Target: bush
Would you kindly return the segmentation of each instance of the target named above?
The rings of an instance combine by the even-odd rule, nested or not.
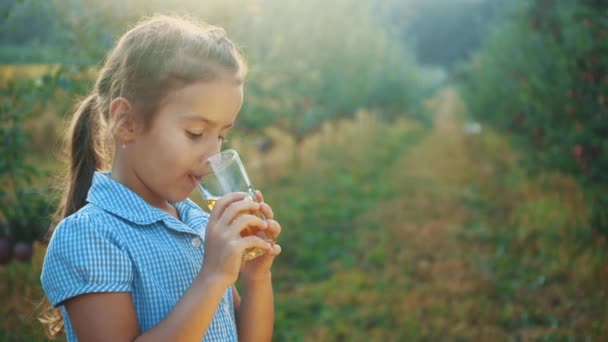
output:
[[[606,214],[608,199],[605,193],[608,188],[608,107],[608,3],[595,1],[555,1],[538,0],[522,3],[514,13],[511,22],[492,37],[470,66],[462,74],[462,92],[474,117],[515,136],[523,150],[527,151],[526,164],[532,170],[547,168],[565,171],[576,176],[586,188],[593,214],[592,225],[595,230],[608,234],[608,221]]]

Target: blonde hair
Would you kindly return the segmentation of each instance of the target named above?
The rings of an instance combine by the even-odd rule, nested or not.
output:
[[[62,187],[62,195],[55,217],[56,222],[76,212],[86,204],[86,197],[91,184],[94,171],[105,168],[107,163],[105,138],[112,133],[107,124],[109,120],[109,106],[113,99],[123,97],[129,100],[141,115],[145,128],[149,126],[160,102],[169,92],[194,82],[228,78],[239,84],[244,82],[247,72],[246,62],[236,45],[228,39],[224,29],[187,18],[167,15],[156,15],[141,20],[122,36],[108,55],[91,92],[78,106],[73,116],[67,138],[68,171]],[[63,322],[60,311],[49,306],[40,319],[47,327],[49,336],[53,337],[63,332]]]

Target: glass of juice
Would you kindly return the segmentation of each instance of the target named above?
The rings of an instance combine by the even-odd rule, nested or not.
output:
[[[217,200],[225,195],[235,192],[242,192],[246,194],[246,200],[257,201],[256,191],[251,182],[237,152],[232,149],[228,149],[208,158],[206,162],[207,169],[205,174],[198,184],[198,188],[208,209],[212,210]],[[247,227],[241,232],[241,236],[257,235],[267,241],[274,244],[273,240],[266,236],[264,232],[258,230],[253,227]],[[246,260],[251,260],[266,253],[263,249],[257,248],[250,248],[244,252],[243,257]],[[265,220],[267,218],[260,212],[251,213]]]

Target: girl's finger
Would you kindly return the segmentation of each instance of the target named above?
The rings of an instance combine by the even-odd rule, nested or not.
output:
[[[269,251],[268,251],[270,255],[275,256],[279,255],[282,251],[282,249],[280,245],[276,244],[275,243]]]
[[[223,214],[227,207],[229,207],[232,203],[243,200],[247,194],[240,192],[234,192],[236,193],[231,193],[224,196],[219,199],[215,204],[211,213],[212,217],[216,217],[219,219]]]
[[[274,220],[268,220],[268,228],[265,232],[266,235],[273,238],[275,241],[281,233],[282,229],[281,225],[276,221]]]
[[[262,191],[256,190],[256,197],[257,201],[261,203],[264,202],[264,198],[262,193],[260,192]]]
[[[233,202],[225,209],[221,219],[226,225],[230,225],[238,216],[244,213],[254,212],[258,211],[260,207],[259,203],[247,200],[243,200],[239,201]]]
[[[240,253],[242,253],[246,250],[250,248],[259,248],[264,250],[268,252],[274,248],[270,244],[259,237],[252,235],[239,239],[238,244],[237,242],[237,247]]]
[[[229,228],[230,234],[236,235],[240,235],[241,232],[246,229],[252,227],[256,227],[256,230],[265,230],[269,227],[268,222],[254,215],[248,214],[243,214],[234,220],[234,221]]]
[[[271,207],[267,204],[262,202],[260,204],[260,210],[268,220],[272,220],[274,217],[273,211]]]

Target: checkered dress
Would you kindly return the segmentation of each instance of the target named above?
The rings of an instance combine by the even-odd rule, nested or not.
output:
[[[133,300],[142,333],[156,326],[172,309],[191,284],[200,270],[204,257],[204,238],[208,215],[189,199],[174,204],[182,221],[178,220],[165,212],[148,204],[134,192],[110,178],[107,173],[96,172],[87,198],[88,204],[79,211],[63,220],[54,231],[45,258],[41,278],[42,286],[52,304],[61,308],[65,322],[65,328],[68,341],[77,341],[63,304],[65,300],[82,294],[96,292],[130,292]],[[219,305],[203,341],[237,341],[232,291],[228,287]]]

